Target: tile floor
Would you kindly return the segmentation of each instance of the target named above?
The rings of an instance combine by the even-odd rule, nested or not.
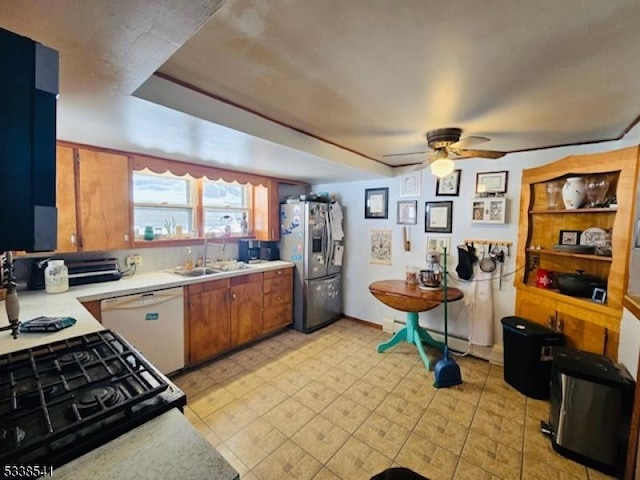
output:
[[[347,319],[343,319],[310,335],[286,331],[233,354],[178,376],[174,380],[188,395],[186,415],[193,424],[237,470],[243,480],[293,479],[298,480],[366,479],[391,466],[408,467],[432,480],[447,479],[481,480],[486,479],[604,479],[609,477],[556,454],[539,430],[539,420],[548,417],[548,403],[526,398],[503,381],[503,368],[472,357],[457,358],[464,379],[461,386],[444,389],[433,388],[433,372],[427,372],[414,347],[405,343],[381,354],[376,351],[376,345],[390,336],[380,330]]]

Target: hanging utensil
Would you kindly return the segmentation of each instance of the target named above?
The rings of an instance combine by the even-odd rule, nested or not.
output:
[[[500,264],[499,275],[499,290],[501,290],[503,273],[503,268],[505,259],[505,255],[504,250],[501,249],[499,253],[496,258]]]
[[[485,256],[484,246],[482,252],[483,256],[480,261],[479,266],[482,271],[486,273],[490,273],[494,272],[497,266],[495,260],[491,254],[491,245],[489,245],[489,255]]]

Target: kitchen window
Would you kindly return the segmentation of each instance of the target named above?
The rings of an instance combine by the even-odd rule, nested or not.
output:
[[[198,210],[201,208],[204,225],[203,231],[216,230],[229,236],[243,236],[248,234],[248,227],[251,216],[251,187],[221,180],[195,179],[188,175],[180,177],[169,172],[158,174],[146,169],[133,172],[134,228],[137,240],[145,237],[145,229],[152,228],[154,233],[154,239],[168,238],[199,237]]]
[[[179,177],[169,174],[156,174],[145,170],[140,172],[133,172],[134,229],[136,238],[143,238],[146,227],[151,227],[156,238],[180,236],[177,233],[189,234],[194,228],[195,180],[189,176]]]
[[[257,239],[277,239],[279,234],[277,184],[273,179],[242,172],[214,168],[202,165],[134,155],[131,159],[133,208],[134,212],[133,227],[135,232],[136,246],[149,245],[143,240],[174,239],[202,239],[208,231],[208,238],[233,237],[253,237]]]
[[[250,218],[250,190],[247,186],[223,181],[215,181],[203,180],[203,193],[204,221],[205,231],[213,228],[224,231],[227,236],[240,236],[247,235]]]

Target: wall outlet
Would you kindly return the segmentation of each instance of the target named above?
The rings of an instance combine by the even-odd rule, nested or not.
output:
[[[130,255],[126,257],[126,265],[130,267],[134,265],[139,266],[143,265],[142,264],[142,256],[140,255]]]
[[[393,318],[386,316],[383,317],[382,328],[383,332],[388,333],[394,333],[394,325],[395,321]]]

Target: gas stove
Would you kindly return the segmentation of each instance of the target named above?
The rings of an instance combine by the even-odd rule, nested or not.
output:
[[[129,343],[112,330],[97,332],[0,356],[0,464],[59,466],[95,448],[173,408],[182,408],[186,403],[186,395],[138,353]]]

